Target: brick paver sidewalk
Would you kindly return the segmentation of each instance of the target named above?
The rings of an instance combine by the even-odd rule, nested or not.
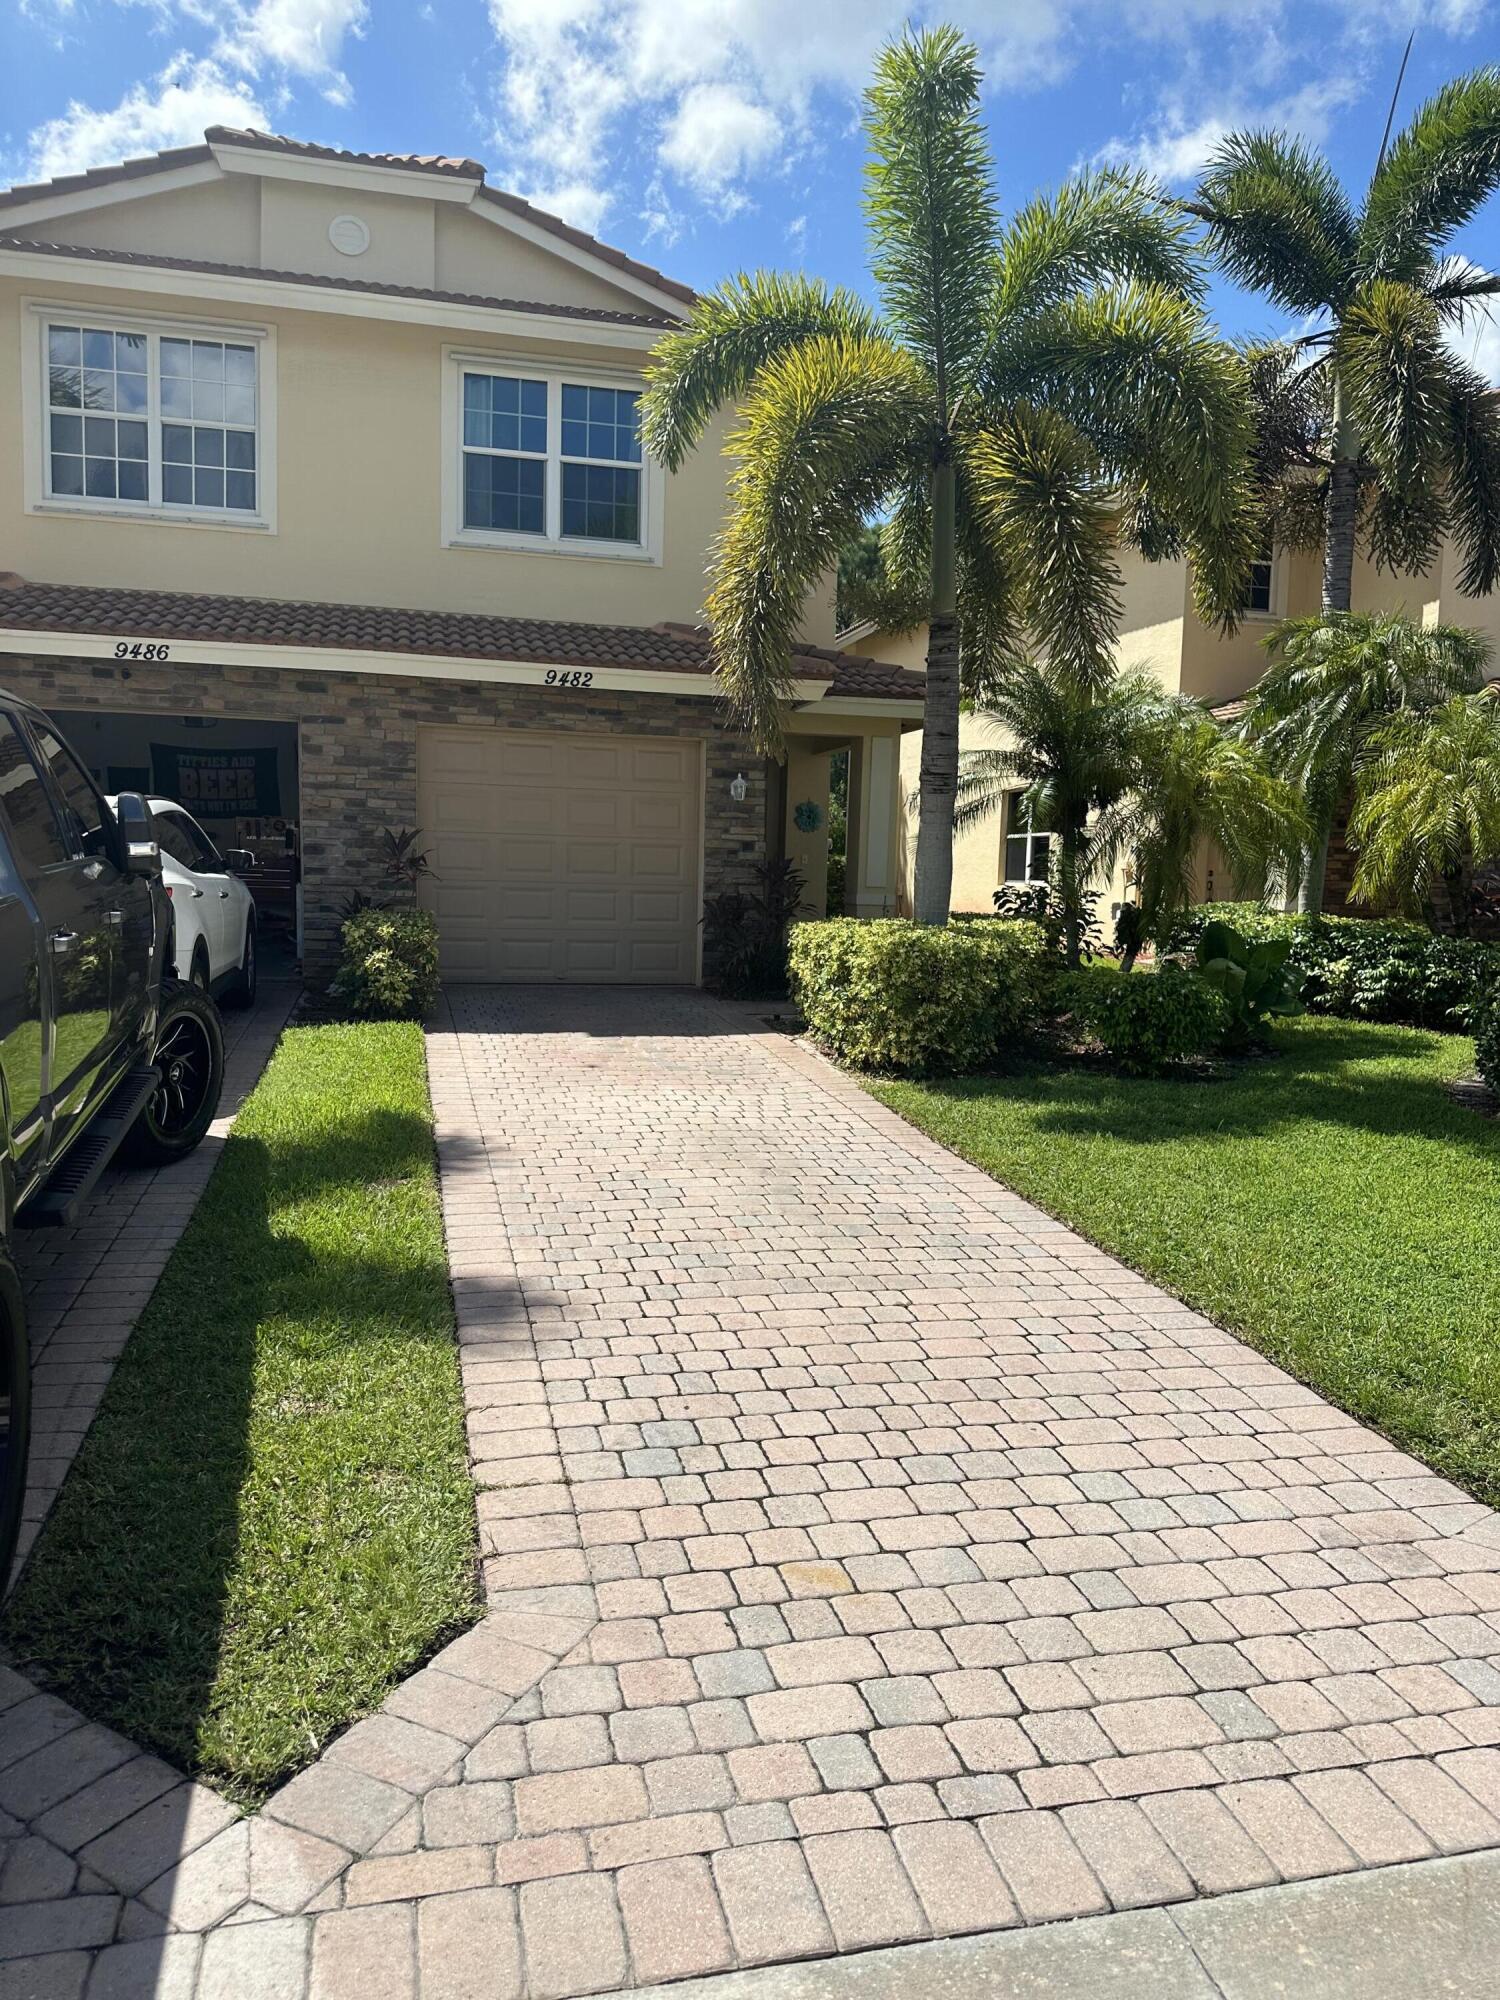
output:
[[[83,1869],[62,1907],[97,1911],[71,1941],[32,1918],[70,1996],[108,1936],[89,1991],[375,2000],[548,2000],[822,1953],[1150,1905],[1500,1844],[1500,1521],[1192,1312],[916,1132],[750,1014],[686,994],[458,988],[430,1058],[491,1613],[246,1824],[197,1786],[169,1792],[173,1811],[108,1803],[116,1773],[57,1779],[32,1825],[31,1868],[49,1843]],[[0,1807],[46,1792],[46,1749],[0,1770]]]

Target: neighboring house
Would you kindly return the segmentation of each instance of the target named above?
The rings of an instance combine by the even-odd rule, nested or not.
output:
[[[1314,553],[1276,548],[1253,572],[1249,602],[1237,631],[1228,637],[1204,624],[1194,609],[1187,559],[1149,563],[1133,552],[1122,552],[1122,611],[1116,650],[1121,669],[1147,669],[1167,687],[1206,702],[1227,721],[1234,715],[1265,664],[1261,643],[1280,618],[1316,614],[1320,600],[1320,558]],[[1047,830],[1027,824],[1020,790],[1008,794],[1003,811],[969,829],[955,842],[953,908],[988,911],[1000,883],[1046,879],[1049,857]],[[1448,622],[1482,629],[1500,657],[1500,592],[1477,600],[1462,593],[1455,577],[1460,564],[1452,548],[1445,548],[1431,571],[1421,576],[1384,574],[1363,558],[1356,565],[1353,596],[1356,611],[1403,610],[1428,622]],[[870,652],[920,671],[926,654],[926,629],[895,635],[865,624],[840,633],[838,643],[853,652]],[[1198,893],[1205,900],[1228,899],[1236,890],[1221,856],[1207,850],[1201,858]],[[1348,850],[1337,838],[1330,853],[1327,907],[1342,910],[1354,870]],[[900,908],[910,909],[915,853],[916,816],[902,809]],[[902,784],[908,801],[917,787],[921,750],[920,729],[901,739]],[[1005,741],[980,715],[970,715],[960,725],[963,750]],[[1101,882],[1102,916],[1108,918],[1130,890],[1123,868],[1108,885]]]
[[[856,910],[888,908],[896,895],[900,734],[920,716],[920,679],[833,648],[832,585],[808,604],[785,765],[769,765],[725,719],[700,621],[708,550],[725,510],[721,432],[674,478],[641,456],[634,415],[648,349],[693,300],[689,289],[494,188],[472,160],[351,154],[249,131],[210,128],[202,144],[0,195],[0,682],[58,712],[107,789],[146,788],[180,797],[224,844],[256,849],[263,922],[294,931],[313,973],[329,969],[343,900],[378,888],[381,829],[421,826],[447,978],[685,982],[700,977],[701,901],[769,852],[798,858],[822,907],[830,753],[848,749],[861,816],[847,895]]]

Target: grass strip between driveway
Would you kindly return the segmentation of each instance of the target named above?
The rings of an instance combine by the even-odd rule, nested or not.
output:
[[[207,1190],[132,1337],[3,1624],[6,1647],[76,1706],[251,1805],[478,1613],[476,1535],[421,1030],[412,1023],[291,1028],[238,1119]]]
[[[869,1084],[872,1093],[929,1134],[1230,1329],[1320,1392],[1491,1505],[1500,1504],[1500,1123],[1454,1103],[1443,1084],[1473,1067],[1473,1044],[1465,1038],[1352,1021],[1306,1018],[1279,1027],[1275,1058],[1241,1064],[1221,1081],[1139,1080],[1078,1068],[1030,1066],[1014,1074],[934,1082]]]

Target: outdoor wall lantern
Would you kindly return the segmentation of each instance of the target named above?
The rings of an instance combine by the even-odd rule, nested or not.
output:
[[[748,785],[743,773],[737,773],[730,783],[729,788],[730,798],[737,804],[743,802],[747,795]]]

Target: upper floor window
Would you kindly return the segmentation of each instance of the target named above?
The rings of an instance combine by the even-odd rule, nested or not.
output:
[[[659,550],[660,499],[638,437],[639,388],[508,369],[462,357],[455,362],[459,433],[456,506],[449,527],[449,539],[594,554],[655,555]]]
[[[1248,613],[1270,615],[1275,609],[1275,556],[1273,546],[1268,540],[1262,547],[1256,559],[1251,565],[1248,589],[1242,609]]]
[[[1053,833],[1027,807],[1027,793],[1015,790],[1008,795],[1006,803],[1006,830],[1004,848],[1004,880],[1013,883],[1046,883],[1049,878]]]
[[[39,496],[45,503],[255,526],[267,520],[260,342],[165,325],[109,323],[48,314],[41,319],[43,394]]]

